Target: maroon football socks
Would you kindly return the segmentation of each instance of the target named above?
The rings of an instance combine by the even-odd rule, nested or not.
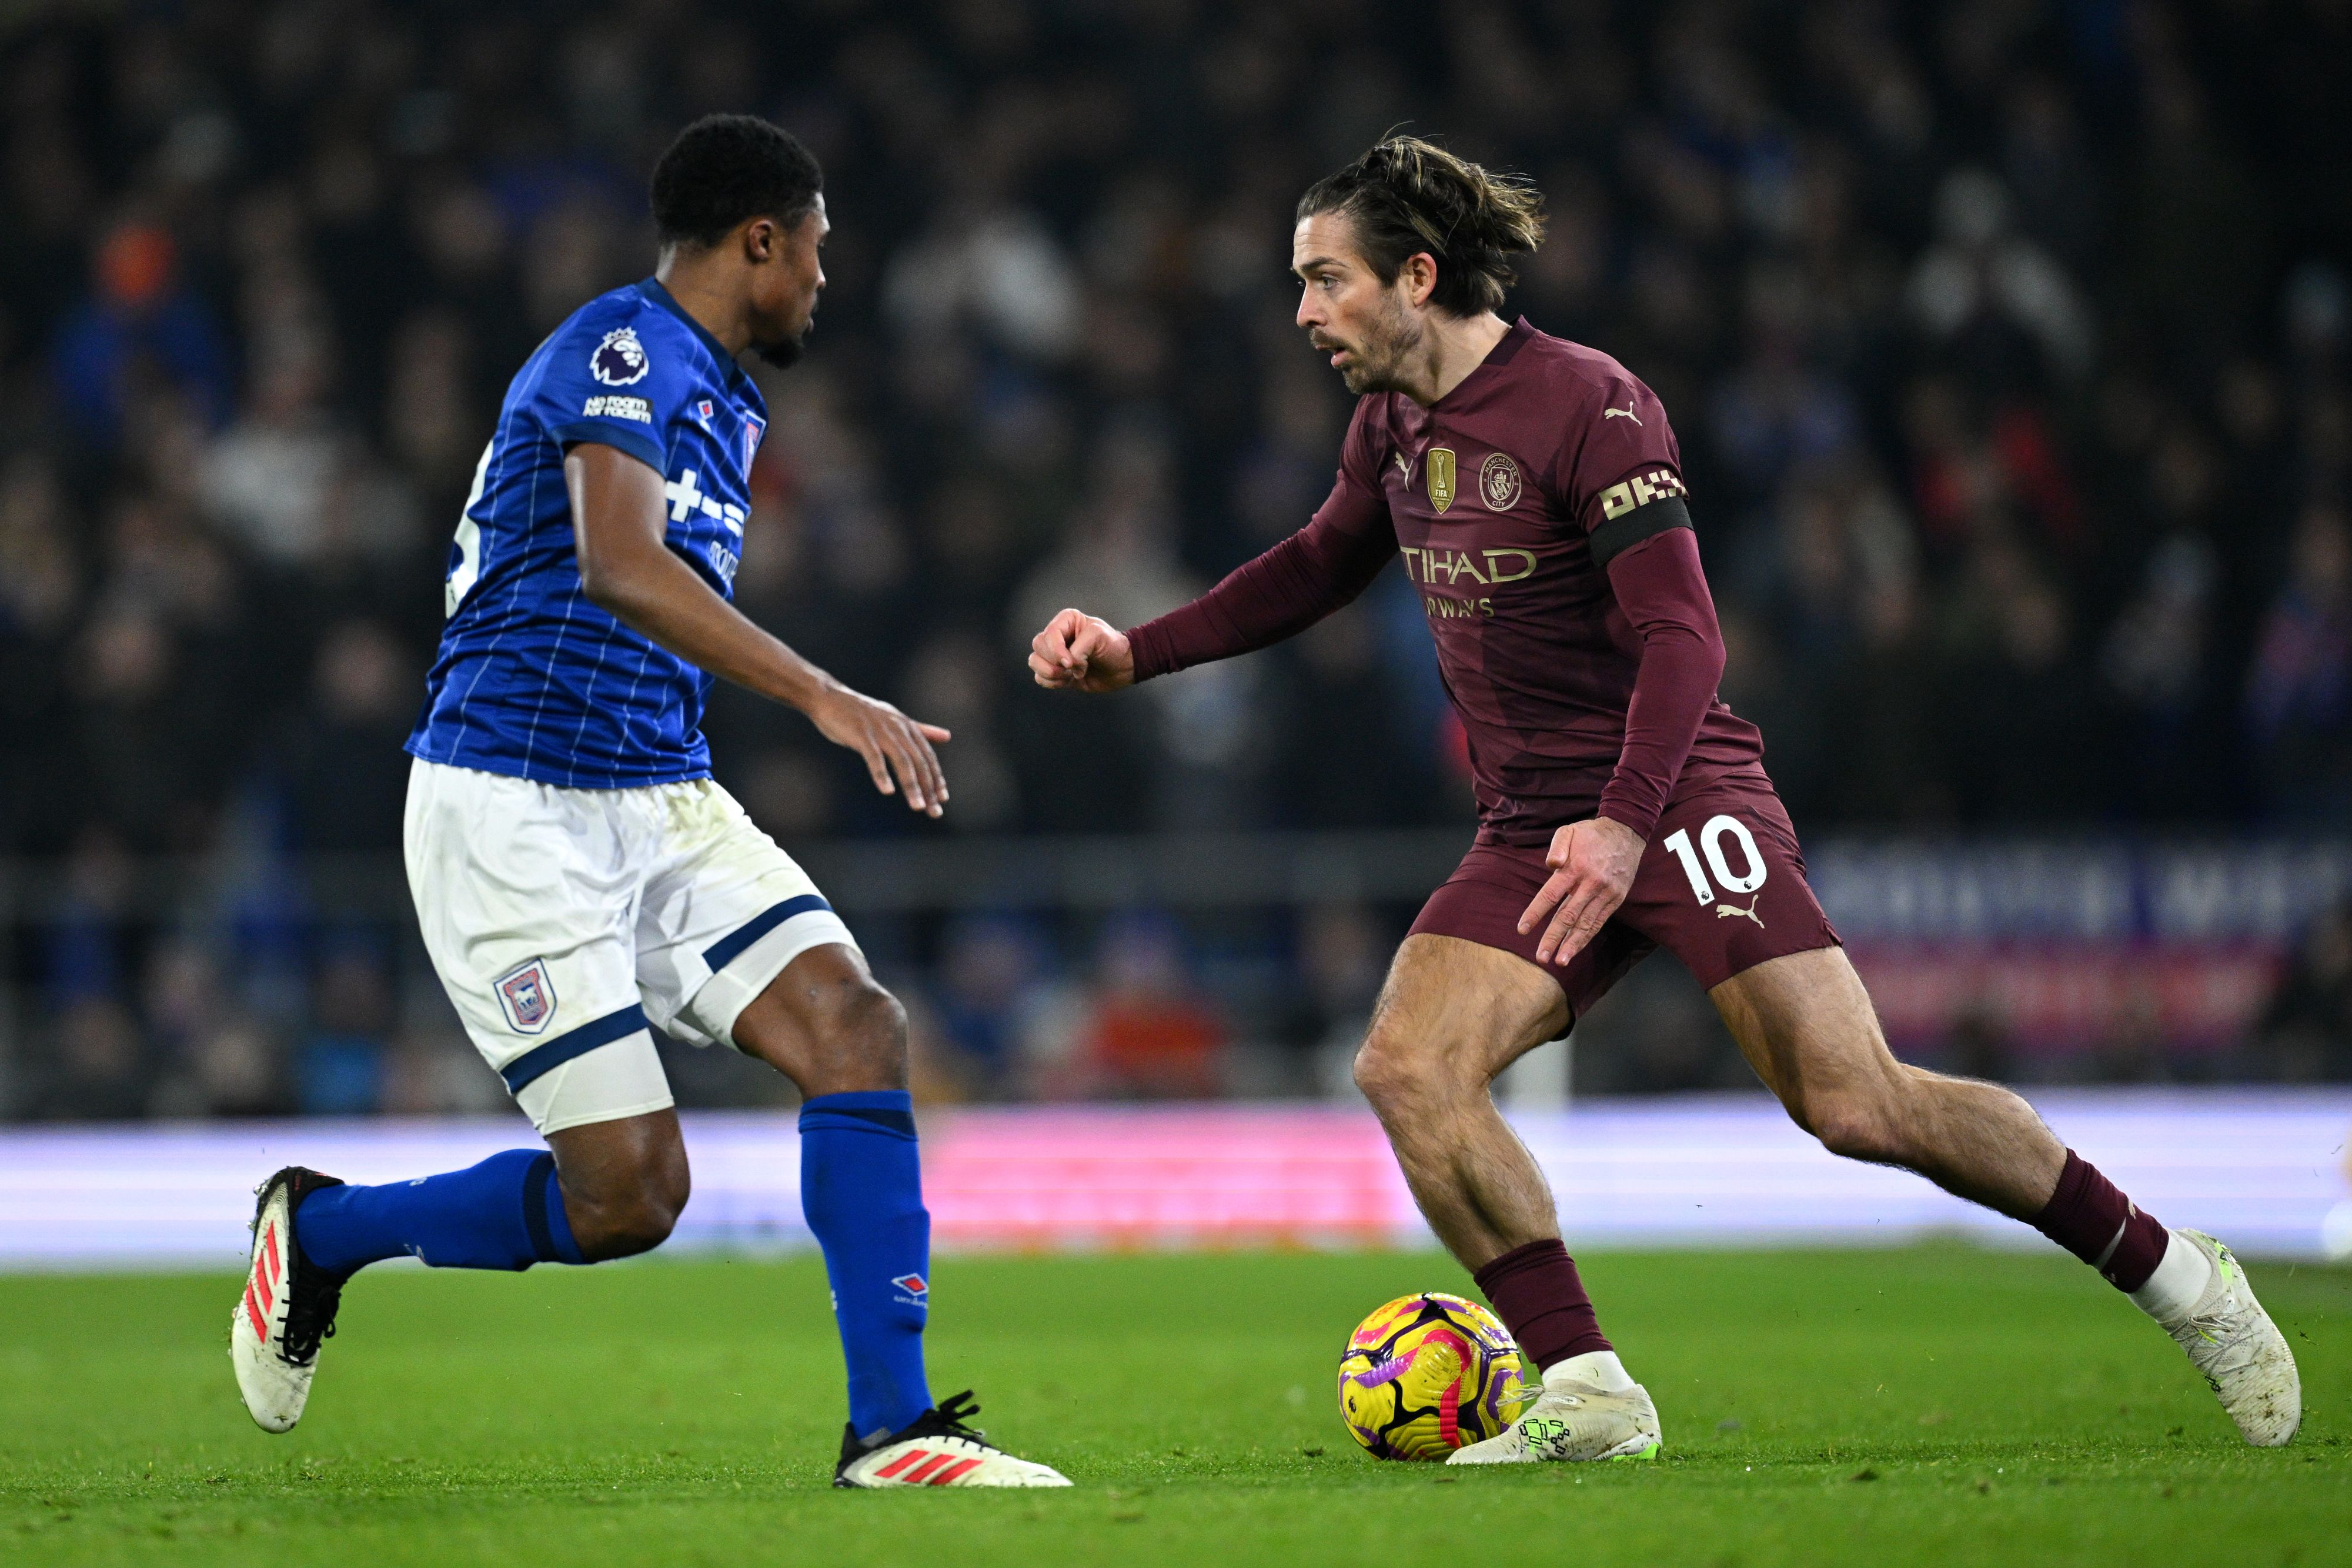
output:
[[[1507,1251],[1475,1272],[1476,1283],[1516,1339],[1532,1369],[1538,1372],[1574,1355],[1613,1349],[1598,1326],[1597,1315],[1569,1252],[1559,1239],[1544,1239]]]
[[[2170,1234],[2162,1224],[2141,1210],[2094,1166],[2069,1149],[2053,1196],[2031,1222],[2046,1236],[2099,1270],[2109,1282],[2126,1292],[2139,1291],[2164,1259]]]

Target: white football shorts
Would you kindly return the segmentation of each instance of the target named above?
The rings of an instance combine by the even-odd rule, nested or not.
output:
[[[792,960],[820,944],[856,944],[806,874],[713,780],[608,789],[567,789],[418,759],[413,766],[404,817],[404,861],[425,947],[471,1039],[541,1133],[648,1113],[675,1103],[647,1026],[695,1045],[729,1044],[737,1018]]]

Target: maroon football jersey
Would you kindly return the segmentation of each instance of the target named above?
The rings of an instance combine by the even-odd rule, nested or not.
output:
[[[1676,441],[1655,395],[1608,354],[1538,332],[1521,319],[1477,368],[1430,408],[1397,392],[1361,397],[1345,439],[1336,486],[1307,528],[1190,605],[1131,632],[1139,679],[1278,640],[1356,596],[1392,555],[1400,557],[1427,614],[1445,685],[1466,732],[1484,841],[1540,845],[1562,824],[1595,815],[1606,792],[1628,804],[1612,811],[1646,834],[1672,789],[1760,763],[1760,736],[1705,688],[1691,697],[1696,723],[1685,755],[1664,758],[1664,779],[1621,763],[1645,642],[1621,603],[1609,562],[1688,522]],[[1716,634],[1694,547],[1677,542],[1688,570],[1670,569],[1667,619],[1703,620],[1705,640]]]

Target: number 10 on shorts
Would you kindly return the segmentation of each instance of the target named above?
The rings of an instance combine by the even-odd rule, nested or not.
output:
[[[1748,829],[1727,813],[1710,818],[1701,828],[1696,850],[1688,830],[1678,830],[1664,841],[1664,846],[1677,858],[1700,906],[1714,903],[1717,895],[1708,875],[1727,893],[1746,894],[1762,887],[1769,870]],[[1726,837],[1735,840],[1747,869],[1735,875],[1723,848]]]

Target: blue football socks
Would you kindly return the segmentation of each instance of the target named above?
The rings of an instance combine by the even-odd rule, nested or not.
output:
[[[805,1218],[824,1255],[846,1366],[852,1430],[870,1442],[904,1427],[932,1405],[924,1370],[922,1335],[927,1317],[929,1218],[921,1198],[919,1145],[908,1092],[845,1092],[808,1100],[801,1111],[802,1195]]]
[[[520,1148],[496,1155],[467,1169],[378,1186],[344,1185],[317,1190],[303,1201],[295,1218],[295,1237],[310,1262],[342,1274],[373,1262],[409,1254],[435,1267],[520,1270],[542,1261],[583,1262],[568,1222],[551,1153]]]

